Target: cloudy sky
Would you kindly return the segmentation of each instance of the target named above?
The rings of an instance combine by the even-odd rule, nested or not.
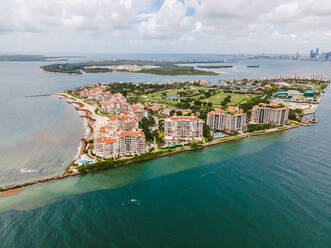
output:
[[[297,52],[308,53],[310,48],[319,47],[323,51],[331,50],[331,0],[172,0],[0,0],[0,53],[66,53],[70,52],[81,53],[195,53],[293,53]]]

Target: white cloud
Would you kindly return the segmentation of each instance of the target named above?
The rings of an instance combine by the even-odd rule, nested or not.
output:
[[[35,0],[31,1],[19,0],[0,0],[0,29],[9,31],[24,32],[44,32],[56,30],[66,31],[79,30],[96,31],[113,30],[127,28],[129,21],[132,17],[131,12],[132,3],[131,0],[112,1],[104,0]]]
[[[320,46],[330,50],[331,39],[330,35],[331,25],[331,2],[327,0],[156,0],[35,0],[31,1],[23,0],[0,0],[0,46],[14,49],[15,43],[9,42],[10,38],[15,39],[24,38],[31,42],[31,46],[39,47],[44,45],[42,41],[48,39],[46,44],[51,44],[50,40],[55,37],[62,37],[61,44],[65,45],[71,41],[78,43],[80,47],[90,48],[92,43],[97,47],[108,51],[109,47],[116,47],[116,53],[120,47],[127,49],[141,47],[140,52],[149,50],[167,52],[167,48],[171,52],[239,52],[257,52],[263,49],[270,51],[288,51],[292,49],[306,50],[311,47]]]
[[[180,1],[176,0],[165,0],[161,7],[157,12],[153,13],[146,13],[139,16],[147,19],[140,23],[140,34],[146,37],[153,38],[165,38],[178,37],[182,35],[183,31],[190,29],[189,25],[189,17],[186,17],[186,8],[184,3]]]

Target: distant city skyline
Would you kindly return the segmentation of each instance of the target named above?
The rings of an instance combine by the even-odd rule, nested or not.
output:
[[[37,54],[58,53],[196,53],[236,54],[240,53],[253,54],[267,53],[288,54],[300,53],[309,55],[309,51],[317,47],[322,51],[331,51],[331,2],[326,0],[295,0],[291,1],[279,0],[266,1],[262,0],[203,0],[97,0],[93,1],[85,0],[37,0],[33,1],[15,0],[1,0],[0,5],[0,53],[33,53]]]

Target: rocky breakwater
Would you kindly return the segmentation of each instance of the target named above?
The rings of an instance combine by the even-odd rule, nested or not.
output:
[[[0,192],[5,192],[11,190],[13,190],[23,188],[27,186],[31,186],[31,185],[44,183],[49,182],[56,180],[63,179],[70,177],[79,175],[79,173],[75,173],[67,174],[65,173],[61,175],[58,175],[41,179],[38,179],[31,181],[19,184],[14,184],[6,186],[0,187]],[[1,193],[0,194],[1,197]]]

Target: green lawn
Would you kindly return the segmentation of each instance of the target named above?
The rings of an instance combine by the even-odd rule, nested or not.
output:
[[[240,103],[245,100],[249,99],[253,97],[253,95],[247,94],[236,94],[220,92],[216,95],[212,96],[204,101],[212,103],[214,107],[220,107],[221,105],[221,103],[226,96],[230,95],[231,97],[231,101],[229,105],[234,106],[238,105]]]
[[[321,91],[321,86],[325,85],[323,86],[325,86],[329,85],[326,83],[311,83],[312,86],[318,90]]]
[[[189,90],[196,90],[200,88],[202,89],[206,89],[205,88],[199,87],[189,87],[189,89],[175,89],[159,91],[154,93],[145,95],[145,99],[143,95],[143,97],[141,97],[149,102],[165,104],[174,106],[175,105],[179,102],[176,100],[167,100],[166,98],[169,96],[177,96],[178,92],[181,92]],[[163,91],[165,94],[166,92],[166,96],[162,96]]]
[[[174,89],[161,91],[149,94],[142,96],[142,99],[149,102],[165,104],[172,106],[177,105],[175,104],[179,102],[175,100],[167,100],[166,97],[171,96],[177,96],[178,92],[199,90],[209,90],[205,87],[203,87],[191,86],[186,89]],[[219,90],[219,93],[206,99],[202,99],[201,101],[206,102],[211,102],[213,105],[213,107],[220,107],[223,100],[226,96],[231,95],[231,99],[230,106],[236,106],[243,101],[249,99],[253,97],[253,95],[249,94],[241,94],[229,93],[225,93],[221,90]],[[204,94],[201,94],[190,97],[193,99],[199,99]],[[163,91],[165,94],[166,92],[166,96],[162,96]]]

